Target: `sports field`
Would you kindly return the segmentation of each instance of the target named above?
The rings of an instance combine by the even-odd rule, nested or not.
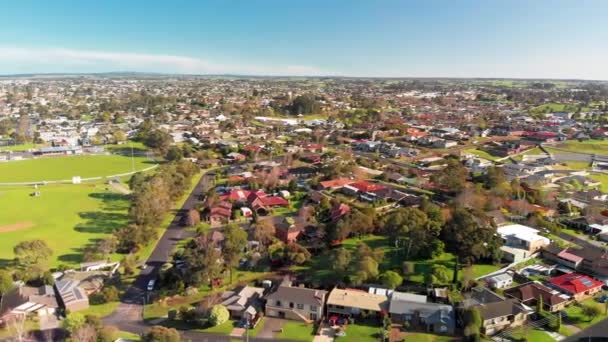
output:
[[[13,161],[0,163],[0,183],[7,182],[29,182],[63,180],[68,180],[75,176],[79,176],[83,178],[108,176],[132,171],[134,166],[136,171],[155,165],[154,161],[142,156],[137,156],[132,159],[128,156],[118,155],[82,155],[80,156],[44,157],[36,159],[30,159],[18,161]]]
[[[81,260],[82,248],[98,239],[106,237],[114,230],[124,226],[127,222],[128,196],[110,191],[107,184],[97,183],[96,184],[64,185],[49,185],[39,187],[40,197],[34,197],[30,194],[35,190],[31,187],[22,187],[0,188],[0,224],[0,266],[9,261],[13,258],[13,247],[21,241],[35,239],[44,239],[54,252],[49,266],[55,266],[61,264],[78,264]]]

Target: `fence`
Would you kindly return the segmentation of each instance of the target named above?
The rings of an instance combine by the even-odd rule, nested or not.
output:
[[[55,180],[49,181],[41,180],[43,181],[23,182],[10,182],[0,183],[0,186],[32,186],[36,185],[59,184],[73,184],[72,178],[67,180]],[[106,176],[83,178],[80,179],[80,182],[85,182],[98,181],[106,179],[110,179],[128,176],[132,175],[139,172],[145,172],[154,169],[160,165],[155,163],[155,165],[142,169],[134,171]]]

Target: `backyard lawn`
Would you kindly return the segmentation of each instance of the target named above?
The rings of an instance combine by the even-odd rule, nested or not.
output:
[[[277,338],[298,341],[311,341],[314,337],[314,324],[309,324],[297,322],[288,322],[283,325],[281,333],[276,336]]]
[[[370,235],[360,238],[351,238],[343,241],[342,246],[347,249],[354,251],[359,242],[363,242],[367,244],[372,248],[380,248],[385,251],[385,256],[379,266],[380,272],[388,270],[401,270],[405,257],[400,250],[390,245],[387,237],[375,235]],[[320,284],[331,283],[340,280],[335,278],[340,275],[329,269],[327,265],[328,255],[327,251],[314,256],[309,264],[298,269],[312,278],[312,280]],[[455,260],[455,255],[446,252],[433,259],[427,260],[413,260],[415,274],[409,277],[409,281],[421,283],[424,281],[424,275],[432,269],[432,266],[440,264],[446,266],[448,270],[450,280],[453,276],[453,271]],[[472,266],[472,271],[474,278],[479,277],[497,270],[501,267],[496,265],[477,264]],[[459,277],[462,277],[464,273],[462,269],[459,273]]]
[[[608,192],[608,174],[604,174],[594,173],[589,175],[589,177],[593,179],[602,183],[600,187],[600,190],[604,192]]]
[[[79,176],[83,178],[108,176],[130,172],[134,169],[140,171],[157,163],[144,157],[134,157],[132,162],[130,157],[119,155],[83,155],[81,156],[48,157],[0,163],[0,183],[7,182],[35,182],[59,180],[69,180],[75,176]]]
[[[463,150],[463,152],[474,154],[484,159],[485,159],[492,161],[496,161],[494,160],[501,158],[492,155],[485,151],[477,149],[465,149],[467,150]]]
[[[594,298],[590,298],[580,303],[583,305],[594,305],[598,306],[601,310],[602,314],[597,316],[590,319],[582,314],[582,307],[574,304],[571,305],[566,308],[567,318],[563,321],[572,323],[576,326],[583,329],[600,321],[608,317],[604,313],[604,309],[603,305],[596,302]]]
[[[54,253],[48,265],[52,267],[61,264],[76,265],[82,261],[82,252],[84,247],[98,239],[106,237],[116,229],[124,226],[127,222],[127,214],[129,203],[127,196],[109,191],[106,184],[83,184],[75,185],[49,185],[39,187],[40,197],[31,196],[33,189],[29,187],[0,187],[0,207],[12,210],[0,210],[0,265],[13,259],[13,247],[21,241],[39,239],[45,240]]]
[[[382,327],[378,326],[369,325],[351,324],[346,325],[346,336],[337,338],[334,340],[337,342],[353,341],[368,342],[373,342],[378,341],[378,337],[381,332]]]
[[[513,339],[520,340],[525,338],[527,341],[542,342],[553,342],[556,340],[553,338],[544,331],[536,329],[526,330],[521,329],[517,329],[517,330],[511,333],[510,335]]]

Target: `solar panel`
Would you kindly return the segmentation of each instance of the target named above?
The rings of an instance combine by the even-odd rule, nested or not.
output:
[[[593,282],[588,279],[584,278],[585,279],[581,279],[581,282],[584,286],[589,287],[593,286]]]

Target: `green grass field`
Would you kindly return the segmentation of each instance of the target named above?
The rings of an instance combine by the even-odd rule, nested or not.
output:
[[[98,239],[105,237],[116,229],[124,226],[127,222],[127,212],[129,204],[127,196],[111,192],[105,184],[89,184],[69,185],[50,185],[39,187],[41,197],[32,197],[33,188],[28,187],[0,188],[0,207],[11,210],[0,210],[0,265],[13,259],[13,246],[22,241],[36,239],[44,239],[54,252],[49,265],[54,266],[61,264],[78,264],[81,260],[82,248]]]
[[[45,146],[44,144],[43,144],[24,143],[26,144],[21,144],[5,146],[0,147],[0,151],[25,151],[34,148],[39,148]]]
[[[337,342],[354,341],[367,342],[373,342],[378,341],[382,327],[378,326],[358,324],[348,324],[346,327],[346,336],[342,337],[339,337],[334,340]]]
[[[573,141],[567,141],[558,145],[557,147],[569,150],[576,152],[593,153],[608,155],[608,140],[589,140],[580,142],[572,140]]]
[[[275,337],[282,339],[297,341],[312,341],[314,337],[314,328],[313,324],[309,324],[298,322],[287,322],[282,326],[283,331]]]
[[[83,178],[106,176],[129,172],[133,170],[133,163],[130,157],[118,155],[101,155],[97,156],[87,155],[81,156],[49,157],[33,159],[0,163],[0,182],[30,182],[60,180],[68,180],[75,176],[79,176]],[[149,160],[145,157],[133,157],[135,170],[140,170],[151,166],[155,164],[154,160]]]
[[[462,151],[477,155],[478,156],[481,158],[486,159],[492,161],[496,161],[494,160],[501,158],[492,155],[485,151],[477,149],[466,149]]]
[[[604,192],[608,192],[608,174],[604,174],[594,173],[589,175],[589,177],[593,179],[602,183],[600,187],[600,190]]]

